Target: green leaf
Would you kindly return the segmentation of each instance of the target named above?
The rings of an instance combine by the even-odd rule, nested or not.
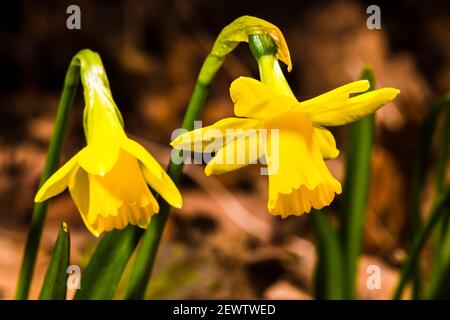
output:
[[[67,269],[69,265],[70,253],[70,233],[66,223],[63,222],[59,231],[52,255],[39,297],[40,300],[65,300],[66,296]]]
[[[97,246],[86,268],[82,273],[81,282],[81,287],[76,293],[74,299],[81,300],[85,300],[92,299],[96,300],[103,299],[110,299],[114,298],[115,291],[128,261],[137,245],[142,234],[143,230],[137,227],[129,225],[125,230],[114,230],[105,234]]]
[[[77,61],[73,59],[67,71],[56,117],[56,120],[48,150],[45,166],[40,178],[39,187],[54,173],[57,168],[59,163],[62,146],[67,132],[73,101],[75,97],[79,80],[79,65]],[[32,217],[19,276],[18,285],[16,293],[16,299],[27,299],[32,279],[43,228],[47,212],[48,200],[40,203],[36,203],[33,208]]]
[[[413,164],[412,181],[409,204],[409,208],[411,216],[410,223],[410,234],[415,235],[422,227],[422,214],[421,210],[422,196],[422,190],[424,186],[426,173],[431,152],[432,140],[437,124],[444,107],[448,106],[450,99],[450,93],[447,94],[434,103],[426,116],[422,125],[419,137],[418,145]],[[441,139],[438,158],[438,164],[436,173],[437,195],[443,187],[443,179],[444,175],[443,172],[446,160],[446,151],[442,150],[448,147],[448,137],[445,139],[445,133]],[[439,282],[440,269],[441,263],[441,252],[439,252],[439,244],[443,237],[444,232],[441,230],[446,226],[441,222],[441,226],[436,227],[438,232],[436,246],[437,251],[433,263],[433,270],[431,274],[431,284]],[[420,277],[420,267],[418,263],[413,268],[414,283],[413,290],[413,295],[416,299],[420,298],[420,292],[421,286]],[[444,123],[444,133],[446,129]]]
[[[432,139],[440,115],[445,106],[449,105],[450,99],[450,92],[449,92],[433,104],[424,121],[420,132],[417,150],[413,164],[412,183],[410,199],[410,208],[412,217],[411,233],[413,234],[421,228],[421,218],[422,214],[420,210],[421,207],[422,191],[425,179],[426,169],[431,151]],[[442,168],[438,168],[436,179],[437,181],[437,185],[443,186]],[[440,144],[445,143],[445,138]],[[440,162],[438,165],[443,166]],[[438,158],[443,158],[442,156]]]
[[[346,161],[345,180],[343,191],[343,201],[341,227],[341,234],[343,258],[343,268],[345,284],[345,299],[352,299],[354,294],[358,260],[361,248],[363,226],[365,213],[369,192],[371,168],[371,160],[374,130],[374,114],[351,124],[350,127],[350,138]],[[373,73],[370,67],[364,66],[360,79],[367,79],[370,83],[370,90],[374,90],[374,82]]]
[[[448,286],[450,273],[450,207],[446,207],[446,212],[436,228],[434,246],[433,245],[434,253],[433,266],[426,295],[428,298],[435,299],[450,298],[450,284]],[[448,153],[450,134],[450,93],[438,101],[438,110],[445,115],[440,136],[439,137],[439,143],[437,155],[437,160],[435,173],[436,185],[436,194],[440,194],[443,190],[445,183],[447,164],[448,166]],[[436,116],[436,122],[441,117]]]
[[[421,250],[435,227],[446,212],[445,208],[448,208],[450,200],[450,185],[448,185],[440,195],[434,204],[427,223],[420,230],[414,238],[413,244],[407,259],[403,267],[401,275],[393,296],[393,299],[400,299],[407,282],[413,274],[419,258]]]
[[[344,297],[342,270],[342,254],[338,236],[335,230],[332,226],[327,215],[322,212],[313,211],[312,215],[314,218],[314,229],[316,238],[318,258],[315,273],[315,295],[317,299],[343,299]]]

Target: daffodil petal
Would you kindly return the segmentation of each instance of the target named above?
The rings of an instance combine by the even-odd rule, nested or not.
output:
[[[178,208],[182,208],[182,198],[180,193],[178,189],[170,177],[164,172],[160,178],[153,176],[147,168],[147,167],[141,164],[141,169],[144,177],[146,181],[151,187],[154,190],[168,202],[172,206]]]
[[[132,155],[143,163],[143,164],[148,170],[151,175],[159,179],[161,178],[165,172],[164,170],[154,158],[144,147],[135,141],[131,139],[125,138],[121,144],[122,148],[127,152]]]
[[[245,135],[228,144],[217,152],[213,159],[208,164],[205,168],[205,174],[209,176],[213,174],[221,174],[239,169],[250,164],[255,164],[264,154],[263,139],[265,138],[256,130],[251,134]]]
[[[378,109],[396,97],[400,91],[398,89],[390,88],[385,88],[372,91],[349,98],[343,104],[326,104],[310,107],[306,109],[310,116],[311,120],[315,125],[326,126],[335,126],[342,125],[353,122],[373,113]]]
[[[88,221],[89,199],[89,183],[88,174],[83,170],[81,169],[74,172],[73,176],[69,184],[69,191],[74,202],[81,216],[83,221],[87,228],[94,236],[98,237],[101,233]]]
[[[100,142],[93,144],[88,145],[80,151],[78,161],[81,167],[86,171],[91,174],[103,176],[107,174],[113,167],[116,164],[119,154],[120,145],[115,141],[110,140],[106,140],[101,143]]]
[[[78,154],[73,157],[52,175],[40,188],[35,197],[34,202],[41,202],[46,200],[64,191],[69,183],[72,172],[78,169],[79,167],[77,163],[79,154]]]
[[[339,156],[339,151],[336,147],[336,142],[331,132],[325,128],[317,127],[314,128],[314,133],[317,139],[322,156],[325,159],[333,159]]]
[[[234,112],[237,117],[246,117],[259,119],[263,119],[271,117],[289,110],[298,105],[298,101],[292,96],[284,95],[274,91],[274,90],[255,79],[247,77],[241,77],[233,81],[230,88],[230,94],[234,104]]]
[[[214,152],[221,148],[226,144],[238,138],[240,135],[245,134],[245,130],[252,129],[259,129],[262,125],[262,121],[253,119],[230,117],[232,118],[226,118],[219,121],[210,126],[193,130],[185,133],[179,136],[171,142],[171,146],[177,149],[179,149],[196,152]]]
[[[358,80],[339,87],[330,91],[308,100],[300,102],[299,107],[308,107],[333,106],[339,106],[345,103],[349,98],[353,94],[364,92],[370,88],[370,84],[368,80]]]

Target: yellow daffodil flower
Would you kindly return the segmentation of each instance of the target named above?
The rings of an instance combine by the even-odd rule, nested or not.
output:
[[[67,162],[44,183],[36,195],[35,202],[41,202],[62,192],[68,187],[70,194],[80,213],[85,224],[92,234],[98,236],[104,231],[109,231],[113,229],[123,229],[129,224],[136,225],[142,228],[146,228],[153,214],[159,212],[159,205],[147,186],[146,182],[171,205],[178,208],[182,207],[182,198],[177,188],[170,178],[154,158],[150,155],[144,147],[127,137],[123,128],[121,116],[112,98],[105,71],[98,54],[88,50],[82,50],[78,56],[82,82],[84,87],[85,103],[84,121],[87,145]]]
[[[365,80],[353,82],[309,100],[299,102],[296,98],[285,80],[277,60],[272,55],[265,55],[258,60],[262,82],[248,77],[240,77],[231,84],[230,92],[234,105],[234,112],[237,117],[223,119],[208,127],[197,129],[178,136],[171,144],[174,148],[191,151],[216,152],[204,170],[207,175],[225,173],[253,163],[264,156],[267,162],[269,179],[268,209],[271,214],[286,217],[290,215],[299,215],[310,212],[311,208],[319,209],[330,204],[336,195],[342,192],[341,183],[333,177],[323,160],[335,158],[339,155],[334,137],[325,127],[343,125],[365,117],[395,98],[399,90],[392,88],[385,88],[354,96],[369,89],[369,82]],[[244,161],[235,161],[239,156],[239,150],[247,153]],[[226,161],[228,153],[234,161]],[[214,141],[224,141],[222,147]],[[232,130],[238,134],[227,135]],[[263,130],[266,134],[260,135]]]

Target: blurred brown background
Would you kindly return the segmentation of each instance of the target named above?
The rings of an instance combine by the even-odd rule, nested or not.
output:
[[[0,299],[13,297],[36,186],[43,166],[65,72],[72,56],[81,48],[89,48],[101,54],[116,102],[123,114],[128,133],[141,142],[164,164],[168,162],[170,134],[179,126],[199,69],[215,38],[223,27],[239,16],[249,14],[268,20],[283,31],[290,49],[294,68],[287,78],[299,99],[306,99],[356,79],[364,62],[373,65],[378,87],[391,86],[401,89],[401,94],[395,101],[378,112],[371,192],[364,231],[364,254],[361,260],[358,294],[360,298],[387,298],[395,282],[399,265],[405,254],[403,247],[408,244],[408,214],[407,199],[412,159],[416,145],[419,125],[431,103],[450,88],[450,2],[444,1],[399,1],[380,4],[382,30],[368,30],[366,25],[368,1],[291,1],[161,1],[12,1],[1,9],[0,26]],[[184,198],[184,209],[173,212],[164,236],[148,298],[311,298],[311,283],[315,257],[314,240],[308,215],[283,220],[270,216],[267,211],[267,179],[258,175],[258,167],[249,167],[224,176],[206,178],[200,166],[188,166],[181,190]],[[51,201],[31,297],[36,297],[45,271],[60,222],[66,220],[72,230],[72,263],[84,266],[97,240],[87,232],[68,194],[64,194]],[[203,115],[204,123],[209,124],[233,113],[228,91],[231,80],[242,75],[257,77],[257,66],[250,54],[247,45],[243,44],[229,56],[213,85]],[[81,121],[83,103],[80,91],[75,104],[71,130],[64,148],[63,161],[68,159],[85,143]],[[345,127],[334,130],[342,154],[328,164],[334,175],[342,181],[347,132]],[[382,289],[369,291],[366,287],[366,267],[375,263],[382,268]],[[72,3],[81,7],[81,30],[68,30],[66,9]],[[425,189],[425,211],[434,195]]]

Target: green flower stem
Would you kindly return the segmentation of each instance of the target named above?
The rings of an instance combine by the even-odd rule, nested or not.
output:
[[[39,187],[54,173],[58,166],[62,147],[67,131],[72,107],[79,81],[79,64],[76,60],[72,60],[65,77],[64,83],[52,136],[49,146],[45,166],[40,178]],[[48,201],[35,204],[33,209],[31,222],[19,276],[18,285],[16,293],[16,299],[27,299],[34,271],[38,249],[47,212]]]
[[[141,242],[141,247],[132,270],[125,295],[125,299],[143,299],[150,278],[164,228],[170,213],[171,206],[161,197],[157,197],[160,208],[159,213],[153,217],[150,224],[145,232]],[[201,81],[203,76],[202,72],[205,68],[202,68],[189,104],[181,127],[189,131],[194,128],[194,121],[198,119],[203,108],[208,93],[209,87],[214,78],[218,68],[214,73],[210,73],[211,78]],[[182,175],[183,163],[179,164],[170,161],[167,172],[175,184],[179,184]],[[172,152],[178,152],[180,159],[182,151],[174,150]],[[208,64],[208,57],[204,63]]]
[[[225,58],[240,42],[248,40],[251,48],[254,34],[258,34],[264,37],[264,34],[270,34],[273,30],[277,30],[273,25],[266,24],[259,19],[251,17],[240,17],[222,30],[217,39],[210,53],[207,57],[201,69],[181,127],[189,131],[194,129],[194,121],[198,119],[206,99],[209,88],[218,71],[223,63]],[[170,212],[170,206],[161,198],[159,198],[160,212],[152,220],[143,237],[140,250],[137,256],[135,264],[132,270],[125,295],[125,299],[140,299],[144,298],[146,289],[150,278],[162,234]],[[183,164],[176,164],[171,161],[168,167],[168,174],[176,184],[179,184],[182,174]],[[279,48],[270,41],[270,48],[276,55]],[[182,151],[173,150],[174,152],[179,154],[174,157],[181,158]]]
[[[66,295],[67,269],[69,265],[70,257],[70,233],[66,223],[63,222],[60,228],[51,258],[39,297],[40,300],[65,300]]]
[[[370,184],[371,160],[374,130],[374,115],[371,115],[350,125],[350,137],[349,148],[347,154],[346,169],[346,173],[343,196],[343,206],[341,226],[342,252],[343,252],[344,290],[346,299],[353,299],[355,288],[355,280],[357,272],[358,258],[361,248],[363,225]],[[362,72],[361,79],[367,79],[370,83],[370,90],[374,90],[374,82],[372,70],[366,65]]]
[[[421,250],[435,227],[446,212],[445,208],[448,208],[450,197],[450,185],[448,185],[440,195],[434,205],[427,223],[418,233],[415,238],[409,255],[403,267],[401,276],[393,295],[393,299],[401,299],[405,287],[407,282],[413,274],[414,270],[419,258]]]

